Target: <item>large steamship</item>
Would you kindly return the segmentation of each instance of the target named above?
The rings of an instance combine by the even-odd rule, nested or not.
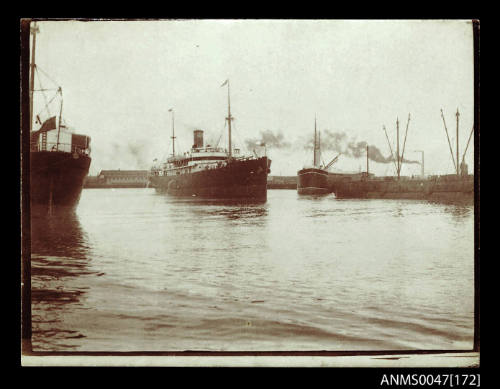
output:
[[[338,160],[338,156],[336,157],[326,165],[320,163],[320,159],[321,149],[320,134],[317,133],[316,124],[316,118],[315,121],[313,155],[313,166],[306,166],[302,169],[298,171],[297,186],[298,195],[320,195],[330,193],[328,178],[329,174],[328,169]]]
[[[243,156],[238,148],[233,148],[231,140],[231,123],[233,119],[231,115],[229,81],[222,84],[228,86],[228,115],[226,119],[228,123],[228,149],[216,146],[204,145],[202,130],[194,130],[194,140],[192,148],[181,155],[176,155],[175,148],[174,117],[172,112],[172,155],[160,165],[155,165],[151,168],[149,180],[151,186],[159,192],[177,196],[189,196],[219,199],[243,199],[253,201],[265,201],[267,197],[267,177],[270,172],[271,161],[265,156],[261,157],[255,156]]]
[[[42,112],[36,115],[36,124],[40,126],[37,130],[33,130],[33,115],[34,79],[35,72],[39,70],[35,63],[35,52],[36,34],[39,30],[35,22],[30,31],[33,35],[31,68],[30,77],[30,202],[37,209],[46,209],[50,211],[55,207],[73,207],[78,204],[83,186],[84,180],[88,173],[91,161],[90,154],[90,137],[74,133],[67,128],[62,119],[62,91],[61,87],[56,88],[56,93],[60,98],[59,114],[51,117],[48,105],[42,110],[48,118],[42,122]],[[39,88],[42,93],[49,89]]]

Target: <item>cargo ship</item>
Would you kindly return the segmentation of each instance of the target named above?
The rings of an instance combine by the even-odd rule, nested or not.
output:
[[[155,165],[151,168],[149,178],[150,186],[160,193],[164,193],[175,196],[186,196],[217,199],[237,199],[253,201],[265,201],[267,197],[267,177],[270,172],[271,160],[265,156],[261,157],[241,155],[240,150],[233,147],[231,139],[231,123],[234,118],[231,114],[229,79],[220,86],[228,85],[228,115],[226,119],[228,126],[228,149],[204,144],[203,131],[198,129],[193,132],[193,145],[191,149],[181,155],[176,155],[175,150],[174,114],[172,108],[172,154],[160,165]]]
[[[90,137],[74,133],[63,123],[62,114],[62,87],[56,87],[56,95],[49,101],[53,101],[55,97],[59,97],[60,103],[58,115],[50,115],[48,103],[36,117],[36,123],[38,129],[34,130],[33,120],[34,94],[35,90],[34,83],[35,72],[41,71],[35,63],[35,57],[36,35],[39,31],[36,21],[30,30],[33,36],[30,69],[30,201],[33,209],[52,211],[54,207],[66,207],[73,208],[78,204],[83,186],[84,180],[88,173],[91,161],[90,152]],[[39,91],[44,92],[51,89],[41,87]],[[42,111],[48,118],[42,122]],[[48,97],[44,96],[46,102]]]
[[[433,201],[456,201],[469,203],[474,201],[474,175],[468,174],[468,167],[464,160],[474,131],[473,126],[464,152],[460,161],[459,154],[459,127],[458,123],[459,113],[457,109],[456,157],[454,157],[443,113],[441,113],[455,170],[454,174],[424,176],[424,152],[418,149],[422,154],[421,166],[422,170],[421,176],[409,177],[401,176],[401,168],[403,164],[408,125],[401,156],[399,150],[399,121],[396,122],[397,134],[397,146],[396,155],[394,156],[388,139],[389,146],[392,158],[395,164],[396,176],[377,177],[369,173],[369,151],[367,146],[367,171],[356,175],[348,175],[338,174],[329,176],[329,188],[339,198],[403,199],[413,199]]]
[[[297,172],[297,191],[299,195],[320,195],[327,194],[331,192],[328,181],[328,169],[337,161],[338,156],[331,161],[327,166],[320,163],[321,147],[320,134],[317,133],[317,128],[316,119],[315,117],[313,154],[313,162],[312,166],[306,166]]]

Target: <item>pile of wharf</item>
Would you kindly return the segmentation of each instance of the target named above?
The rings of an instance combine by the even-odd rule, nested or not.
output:
[[[297,176],[268,176],[267,181],[267,188],[270,189],[294,189],[294,191],[297,187]]]
[[[329,189],[339,198],[405,199],[413,199],[435,201],[459,201],[474,202],[474,176],[466,174],[459,176],[455,174],[423,177],[408,177],[404,176],[398,177],[394,176],[376,177],[365,172],[357,175],[329,174]]]
[[[84,182],[84,188],[144,188],[149,186],[148,171],[146,170],[103,170],[96,176],[87,176]]]

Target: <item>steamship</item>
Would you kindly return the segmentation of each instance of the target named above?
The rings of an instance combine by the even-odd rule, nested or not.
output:
[[[90,137],[72,132],[63,124],[62,113],[62,89],[58,86],[54,99],[58,94],[60,98],[59,114],[51,117],[48,105],[42,110],[49,113],[48,118],[42,122],[41,113],[36,115],[36,124],[39,128],[34,131],[33,118],[33,99],[35,90],[34,85],[34,74],[38,69],[35,63],[35,51],[36,35],[39,30],[35,22],[29,31],[33,34],[32,57],[30,68],[30,199],[33,210],[51,210],[55,207],[73,207],[78,204],[83,186],[84,180],[88,173],[91,161],[90,154]],[[39,88],[43,92],[48,89]]]
[[[172,155],[160,165],[155,165],[150,169],[149,184],[158,192],[176,196],[187,196],[218,199],[243,199],[251,201],[265,201],[267,197],[267,177],[270,172],[271,160],[266,156],[262,157],[241,155],[240,150],[232,147],[231,138],[231,123],[233,119],[230,108],[230,96],[229,81],[227,80],[221,86],[228,85],[228,115],[226,119],[228,123],[228,149],[204,144],[203,137],[203,131],[198,129],[193,132],[194,140],[192,148],[181,155],[176,155],[175,149],[174,117],[172,111]]]
[[[328,169],[338,160],[338,156],[334,158],[331,162],[326,165],[320,163],[320,155],[321,151],[320,134],[317,134],[316,123],[316,118],[315,121],[314,135],[313,158],[313,166],[306,166],[297,172],[297,191],[299,195],[319,195],[326,194],[330,192],[328,181],[328,175],[329,177]]]

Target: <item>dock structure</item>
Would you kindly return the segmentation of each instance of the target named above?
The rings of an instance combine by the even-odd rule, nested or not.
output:
[[[270,189],[294,189],[294,191],[297,187],[297,176],[268,176],[267,181],[267,188]]]
[[[343,177],[339,175],[330,179],[330,190],[335,194],[337,198],[410,199],[438,201],[465,201],[469,202],[474,200],[474,175],[469,175],[458,177],[454,174],[449,175],[431,176],[426,178],[416,177],[379,177],[375,178],[366,176],[354,177]]]
[[[147,170],[103,170],[96,176],[88,176],[84,183],[84,188],[143,188],[148,186],[149,179]]]

